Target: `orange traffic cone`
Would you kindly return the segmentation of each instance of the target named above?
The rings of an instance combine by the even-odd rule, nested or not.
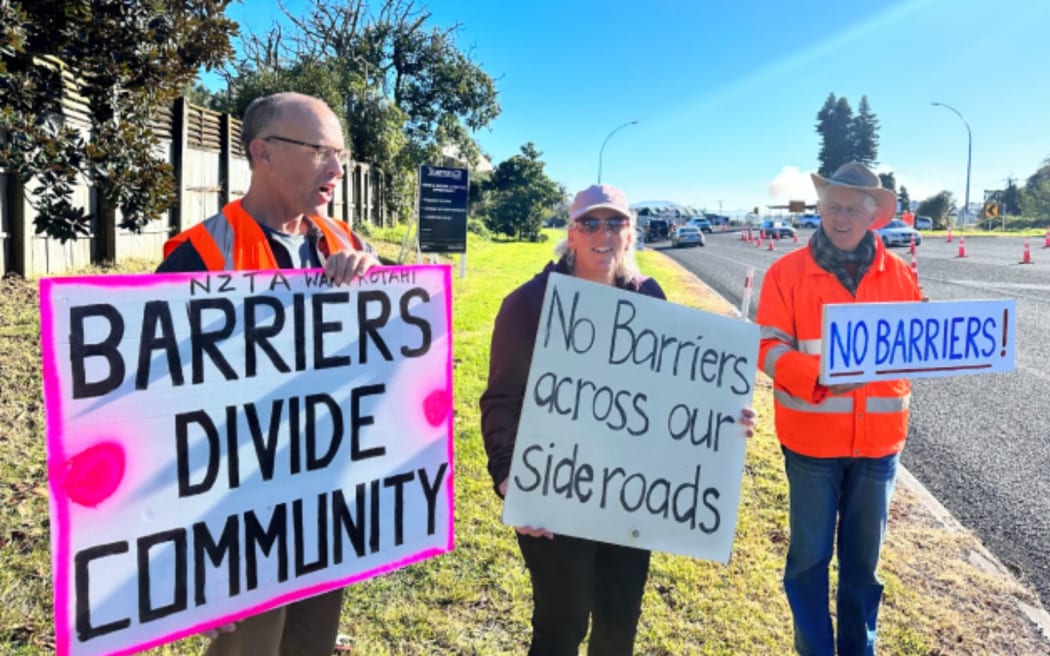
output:
[[[775,249],[774,242],[774,238],[770,238],[768,241],[768,250],[770,251],[774,251]]]
[[[915,238],[914,234],[911,234],[910,239],[910,244],[909,249],[911,254],[914,256],[916,249]]]
[[[916,278],[918,278],[917,261],[916,256],[914,250],[911,254],[911,259],[910,264],[912,272],[915,274]]]
[[[741,231],[741,235],[740,240],[742,241],[746,241],[748,240],[747,231],[746,231],[742,229]]]
[[[952,231],[951,226],[948,226],[947,231],[947,242],[950,243],[952,242]]]
[[[1044,243],[1044,248],[1050,248],[1050,229],[1048,229],[1045,236]]]
[[[967,257],[966,253],[965,244],[965,240],[962,235],[959,240],[958,258],[963,258]]]
[[[1033,262],[1031,258],[1029,242],[1026,238],[1024,245],[1023,255],[1022,259],[1021,264],[1032,264]]]
[[[793,241],[794,243],[798,243],[799,239],[798,238],[798,234],[796,231],[793,236]]]

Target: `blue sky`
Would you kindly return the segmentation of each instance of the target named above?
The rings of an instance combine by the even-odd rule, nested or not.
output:
[[[503,112],[490,127],[475,133],[477,141],[496,163],[517,153],[530,140],[543,152],[548,174],[574,192],[596,181],[600,146],[611,130],[628,121],[638,120],[608,140],[602,160],[602,181],[623,187],[632,201],[668,200],[728,213],[814,195],[806,174],[817,168],[816,114],[829,93],[847,97],[854,111],[865,94],[880,122],[879,170],[892,170],[914,199],[949,189],[962,202],[966,180],[967,132],[957,115],[930,102],[948,103],[964,115],[973,133],[970,202],[981,201],[985,189],[1001,188],[1009,175],[1025,180],[1050,154],[1050,36],[1050,2],[1043,0],[852,0],[845,2],[806,0],[703,0],[486,2],[478,0],[433,0],[427,4],[435,26],[461,25],[456,43],[495,79]],[[228,9],[230,17],[261,33],[279,14],[274,0],[247,0]],[[302,10],[304,0],[285,0],[291,11]]]

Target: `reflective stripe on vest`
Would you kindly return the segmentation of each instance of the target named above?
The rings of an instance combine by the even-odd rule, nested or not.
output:
[[[267,238],[261,227],[243,208],[239,199],[226,205],[221,213],[211,217],[171,239],[165,244],[164,255],[168,256],[178,245],[187,240],[191,242],[209,271],[214,271],[278,269],[278,265]],[[328,244],[339,246],[331,252],[345,250],[362,250],[362,244],[344,224],[328,217],[308,216],[311,222],[320,230]]]
[[[786,408],[797,411],[821,414],[834,413],[852,413],[854,405],[852,396],[833,396],[827,398],[819,404],[813,404],[791,395],[783,390],[778,389],[773,391],[775,400]],[[869,413],[898,413],[910,409],[910,394],[902,397],[867,397],[865,401],[865,411]]]

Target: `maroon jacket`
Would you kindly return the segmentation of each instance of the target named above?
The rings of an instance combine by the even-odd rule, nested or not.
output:
[[[510,467],[546,286],[551,272],[569,274],[563,258],[556,263],[550,262],[541,273],[515,290],[505,298],[497,315],[492,337],[488,385],[480,400],[482,431],[488,459],[488,470],[496,487],[509,476]],[[667,298],[655,279],[643,277],[628,281],[617,280],[617,287],[662,299]]]

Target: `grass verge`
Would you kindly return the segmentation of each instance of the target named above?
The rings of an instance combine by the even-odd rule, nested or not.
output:
[[[467,278],[454,269],[455,388],[457,547],[454,553],[351,587],[345,596],[341,632],[349,635],[353,653],[370,656],[456,654],[484,656],[525,653],[529,636],[530,586],[510,529],[499,522],[500,506],[486,473],[477,402],[485,383],[492,322],[504,295],[539,270],[550,255],[553,242],[533,244],[480,241],[471,236]],[[779,583],[788,540],[786,525],[787,491],[772,423],[770,382],[760,374],[753,403],[763,419],[759,434],[749,445],[741,496],[740,520],[731,562],[726,566],[675,556],[655,555],[644,603],[636,653],[657,656],[716,654],[786,654],[791,652],[790,615]],[[897,490],[882,570],[887,586],[881,621],[880,655],[1050,654],[1050,648],[1017,610],[1017,600],[1036,605],[1035,597],[1010,580],[988,574],[970,562],[976,543],[967,532],[944,530],[907,489]],[[0,514],[0,654],[33,656],[53,652],[45,460],[36,283],[10,278],[0,281],[0,502],[6,511]],[[713,312],[730,313],[728,304],[665,256],[649,251],[639,254],[642,268],[661,282],[672,301]],[[195,638],[149,651],[153,655],[202,654],[205,641]],[[395,258],[401,241],[377,242],[381,256]],[[150,270],[150,263],[132,263],[123,270]]]

